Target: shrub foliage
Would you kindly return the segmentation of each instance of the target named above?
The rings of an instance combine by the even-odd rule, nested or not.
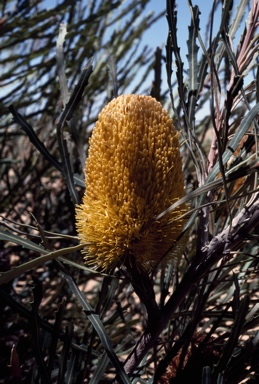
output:
[[[48,11],[43,2],[3,2],[0,24],[1,46],[1,82],[3,86],[0,96],[1,196],[1,216],[0,239],[2,244],[0,264],[1,326],[0,382],[7,383],[162,383],[255,383],[259,374],[258,301],[258,237],[259,228],[258,151],[259,76],[258,67],[259,38],[258,31],[259,5],[257,0],[213,2],[205,38],[200,33],[200,15],[203,10],[188,0],[190,14],[187,63],[182,58],[176,29],[179,23],[175,1],[168,0],[166,6],[168,29],[165,56],[155,47],[140,48],[140,37],[160,16],[143,13],[148,0],[71,2],[64,0]],[[102,107],[115,96],[128,92],[149,93],[141,85],[154,69],[152,93],[161,103],[171,102],[170,112],[179,133],[187,194],[158,215],[159,220],[184,203],[191,207],[185,216],[186,226],[177,240],[186,243],[185,250],[177,255],[178,265],[161,266],[151,271],[122,266],[107,274],[85,266],[75,228],[75,204],[81,202],[84,191],[84,167],[91,130]],[[165,64],[168,90],[161,92],[161,68]],[[219,25],[214,18],[216,13],[221,15]]]

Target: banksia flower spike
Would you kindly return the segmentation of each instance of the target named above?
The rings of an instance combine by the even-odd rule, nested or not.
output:
[[[186,205],[174,210],[157,220],[159,214],[184,195],[184,188],[181,159],[179,149],[178,135],[166,110],[153,98],[149,96],[133,95],[121,95],[110,102],[100,113],[90,141],[89,156],[86,162],[86,189],[82,204],[76,208],[76,222],[78,233],[81,243],[85,244],[85,259],[88,264],[95,264],[103,270],[108,270],[124,262],[126,258],[134,260],[134,264],[149,271],[161,262],[166,263],[173,259],[172,254],[168,253],[183,228],[185,221],[181,217],[187,210]]]

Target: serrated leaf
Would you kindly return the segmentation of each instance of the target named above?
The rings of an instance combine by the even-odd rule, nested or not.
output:
[[[228,33],[231,42],[232,41],[233,41],[235,37],[237,31],[245,14],[245,10],[249,2],[249,0],[244,0],[240,1],[236,8],[235,14],[232,10],[234,16],[231,24],[229,28]],[[217,68],[219,68],[225,49],[224,43],[220,41],[218,49],[215,56],[215,63],[217,63]],[[220,30],[220,31],[224,30],[222,28],[224,24],[228,20],[231,7],[228,5],[222,7],[223,12],[222,13],[221,29]]]
[[[63,173],[62,165],[56,160],[54,156],[52,156],[45,146],[43,142],[39,139],[33,128],[24,118],[21,114],[17,112],[13,105],[12,105],[7,109],[9,109],[13,116],[14,121],[21,126],[21,128],[27,135],[32,144],[33,144],[49,163],[51,163],[59,172]]]
[[[235,36],[235,34],[238,29],[245,14],[245,10],[249,2],[249,0],[243,0],[239,2],[236,9],[237,9],[232,22],[229,29],[229,35],[231,40],[233,40]]]
[[[66,120],[70,120],[76,108],[80,101],[83,94],[84,90],[88,83],[89,78],[93,70],[93,58],[91,58],[87,63],[82,72],[80,76],[80,78],[67,104],[66,105],[58,123],[58,126],[63,126],[63,125]]]
[[[192,17],[191,24],[189,27],[189,37],[187,42],[188,50],[187,58],[189,67],[188,70],[189,79],[188,80],[188,101],[187,108],[189,123],[190,127],[194,130],[195,122],[195,109],[197,101],[197,93],[198,85],[197,74],[198,72],[197,55],[199,48],[196,43],[197,35],[197,29],[199,29],[199,14],[200,14],[198,6],[191,7]]]
[[[20,125],[22,130],[26,133],[29,138],[31,142],[36,148],[44,157],[47,161],[55,167],[59,172],[63,174],[63,168],[61,164],[57,161],[55,157],[51,155],[51,154],[47,149],[44,144],[38,137],[33,128],[20,113],[17,112],[13,105],[12,104],[9,108],[9,109],[13,116],[15,122]],[[74,183],[82,187],[86,187],[84,181],[80,175],[74,173],[73,177]],[[15,162],[15,160],[12,161]]]
[[[180,48],[178,44],[177,33],[177,13],[174,9],[175,5],[175,1],[173,1],[167,0],[167,19],[169,27],[169,32],[168,47],[170,44],[170,49],[168,49],[169,54],[171,55],[173,51],[175,58],[175,62],[177,69],[176,74],[178,81],[178,87],[179,97],[182,103],[182,106],[184,106],[185,94],[185,87],[186,89],[183,79],[183,62],[181,58],[180,52]]]
[[[244,136],[259,112],[259,103],[257,103],[246,115],[242,121],[239,128],[235,133],[229,144],[222,157],[222,165],[224,166],[228,161],[232,155],[233,153],[237,148],[243,137]],[[217,162],[214,166],[207,179],[206,184],[215,179],[220,170],[219,163]]]
[[[233,0],[224,0],[222,8],[221,21],[220,28],[219,30],[221,31],[227,27],[229,22],[230,16],[231,11],[233,6]]]
[[[71,165],[68,151],[66,142],[63,138],[62,132],[65,121],[70,120],[72,117],[74,112],[82,97],[85,88],[88,83],[89,78],[93,70],[92,62],[94,58],[91,58],[86,65],[83,70],[79,80],[70,98],[63,111],[57,124],[57,135],[58,143],[64,174],[71,197],[74,204],[79,203],[79,196],[74,184],[74,179]]]
[[[189,66],[188,71],[189,78],[188,81],[188,88],[189,92],[194,91],[196,91],[198,87],[197,76],[198,68],[197,61],[198,63],[197,56],[197,55],[199,48],[196,42],[197,40],[197,29],[199,29],[199,16],[200,12],[198,6],[194,6],[193,8],[191,7],[192,11],[192,15],[193,17],[191,21],[191,25],[188,27],[189,31],[189,37],[187,41],[188,51],[187,57]]]
[[[208,73],[208,61],[206,55],[203,54],[198,66],[198,70],[197,81],[198,85],[197,94],[199,95],[204,86],[204,82],[206,77]]]

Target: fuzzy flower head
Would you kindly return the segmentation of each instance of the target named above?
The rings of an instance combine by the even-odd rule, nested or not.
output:
[[[161,262],[166,263],[173,259],[172,254],[168,251],[179,235],[185,222],[180,216],[187,211],[187,207],[183,206],[168,213],[158,220],[157,216],[184,195],[184,188],[181,159],[179,149],[178,135],[167,111],[153,97],[138,95],[121,95],[110,102],[100,113],[90,141],[89,154],[86,164],[86,188],[82,204],[76,208],[76,226],[81,243],[85,245],[85,261],[89,264],[96,265],[103,270],[108,270],[122,263],[127,258],[134,258],[134,263],[149,271]]]

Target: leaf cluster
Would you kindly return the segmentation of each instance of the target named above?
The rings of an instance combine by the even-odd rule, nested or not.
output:
[[[89,270],[83,263],[74,227],[74,204],[80,201],[83,191],[83,169],[85,148],[81,144],[81,130],[91,124],[101,106],[114,94],[123,92],[134,77],[137,63],[148,63],[147,72],[151,68],[148,56],[144,55],[147,61],[136,61],[133,54],[135,31],[142,32],[156,18],[149,18],[135,30],[133,21],[139,15],[145,2],[135,1],[122,10],[117,2],[92,2],[88,11],[80,1],[78,7],[64,2],[60,3],[59,13],[73,25],[78,25],[73,32],[62,25],[60,31],[48,29],[46,11],[17,9],[11,16],[27,14],[29,19],[27,37],[35,42],[43,36],[58,36],[58,43],[54,54],[54,42],[50,52],[57,57],[57,67],[53,60],[47,76],[40,76],[41,85],[30,76],[32,68],[28,67],[16,80],[26,79],[28,87],[21,82],[17,89],[28,94],[28,100],[14,90],[3,97],[2,103],[22,101],[27,112],[25,118],[12,106],[10,110],[15,120],[33,143],[20,158],[25,139],[14,124],[5,129],[1,143],[4,155],[1,161],[3,194],[1,198],[2,216],[0,238],[4,243],[0,278],[3,326],[8,342],[13,345],[10,357],[10,376],[18,381],[66,383],[100,382],[145,383],[254,383],[259,372],[258,303],[258,235],[259,209],[258,174],[258,115],[259,111],[258,38],[258,1],[222,2],[214,0],[207,24],[207,39],[203,40],[200,31],[200,9],[189,0],[190,17],[187,64],[182,58],[178,40],[177,6],[174,1],[167,0],[168,37],[166,48],[166,73],[172,112],[180,133],[186,181],[186,196],[158,216],[157,220],[184,202],[189,203],[188,221],[178,241],[187,243],[183,254],[178,254],[179,264],[147,273],[130,263],[108,275]],[[101,51],[109,46],[113,55],[110,61],[110,82],[104,69],[102,53],[96,62],[88,61],[97,47]],[[106,30],[131,9],[130,21],[107,37]],[[159,88],[163,56],[157,49],[155,65],[155,95]],[[6,48],[20,38],[15,29],[5,40]],[[39,32],[35,23],[30,23],[30,17],[46,26]],[[34,86],[41,98],[34,99],[29,86]],[[15,136],[18,143],[12,155],[11,142]],[[42,58],[47,46],[38,44]],[[215,12],[220,12],[219,26],[214,19]],[[78,36],[84,36],[87,48],[81,44]],[[55,79],[55,67],[59,78],[60,90]],[[82,112],[82,104],[88,111],[87,118]],[[10,72],[5,81],[11,86]],[[3,127],[9,117],[3,114]],[[63,110],[56,102],[60,97]],[[175,243],[168,252],[175,252]],[[234,38],[238,41],[234,49]],[[86,20],[88,28],[84,30]]]

